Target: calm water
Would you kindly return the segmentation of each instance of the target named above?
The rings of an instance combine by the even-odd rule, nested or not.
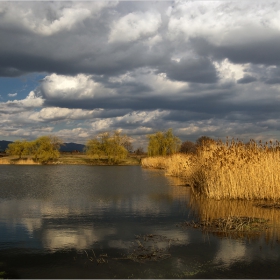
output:
[[[1,165],[0,172],[0,272],[5,271],[10,278],[280,278],[280,257],[279,232],[280,210],[260,209],[242,202],[218,202],[198,200],[191,196],[190,188],[178,186],[178,180],[166,177],[161,171],[145,170],[138,166],[124,167],[80,166],[7,166]],[[198,229],[181,227],[177,225],[187,220],[209,217],[215,218],[227,215],[248,215],[269,218],[275,225],[262,235],[246,237],[225,237],[203,233]]]

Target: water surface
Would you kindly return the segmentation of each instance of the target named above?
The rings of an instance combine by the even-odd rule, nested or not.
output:
[[[9,277],[18,278],[280,278],[280,263],[279,228],[280,210],[259,209],[245,202],[214,202],[193,197],[189,188],[181,186],[178,179],[165,177],[163,171],[145,170],[138,166],[7,166],[1,165],[0,171],[0,272],[5,271]],[[267,218],[273,221],[273,227],[260,235],[235,237],[201,233],[199,229],[180,227],[181,223],[187,220],[195,220],[230,215],[249,215],[253,216]],[[150,258],[140,258],[152,252]]]

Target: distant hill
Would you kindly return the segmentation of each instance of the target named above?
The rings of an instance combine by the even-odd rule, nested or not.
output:
[[[2,140],[0,142],[0,152],[1,152],[5,151],[8,147],[8,144],[12,143],[12,141],[8,141]]]
[[[83,152],[84,150],[85,145],[74,143],[64,143],[64,146],[61,146],[60,151],[69,152],[76,150],[76,151]],[[7,141],[4,140],[0,141],[0,152],[2,152],[6,150],[8,146],[8,144],[12,143],[12,141]]]
[[[64,143],[64,145],[60,147],[60,151],[66,152],[70,152],[76,150],[80,152],[83,152],[85,147],[86,146],[82,144],[72,143]]]

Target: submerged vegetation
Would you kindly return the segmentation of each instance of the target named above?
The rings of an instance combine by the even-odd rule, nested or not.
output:
[[[193,221],[189,222],[185,222],[180,226],[198,228],[205,232],[220,233],[224,233],[228,234],[230,233],[234,234],[238,233],[253,234],[259,234],[264,230],[268,229],[269,225],[269,221],[261,218],[249,217],[230,216],[225,218],[220,218],[209,220],[204,220],[200,222],[195,222]]]
[[[256,199],[275,200],[280,199],[280,144],[277,140],[274,144],[272,141],[268,143],[257,142],[253,140],[246,144],[240,141],[233,140],[224,142],[220,141],[215,142],[211,141],[206,141],[199,145],[195,154],[176,154],[171,156],[158,159],[156,157],[146,158],[142,160],[142,167],[164,168],[167,175],[174,176],[178,176],[184,178],[185,182],[191,186],[194,194],[204,195],[209,198],[220,199],[245,199],[252,200]],[[154,165],[158,161],[158,166]]]

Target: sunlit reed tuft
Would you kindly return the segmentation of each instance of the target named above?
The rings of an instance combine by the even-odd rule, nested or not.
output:
[[[277,200],[280,199],[280,146],[277,140],[275,144],[271,141],[267,143],[257,142],[251,139],[248,144],[233,139],[230,141],[228,140],[224,143],[220,141],[199,147],[196,155],[191,155],[177,154],[170,157],[152,158],[147,158],[141,162],[146,168],[153,164],[148,162],[159,162],[162,169],[165,165],[166,175],[183,177],[192,187],[194,193],[204,195],[209,198],[222,199],[226,198],[233,199],[246,199],[250,200],[259,199]]]

